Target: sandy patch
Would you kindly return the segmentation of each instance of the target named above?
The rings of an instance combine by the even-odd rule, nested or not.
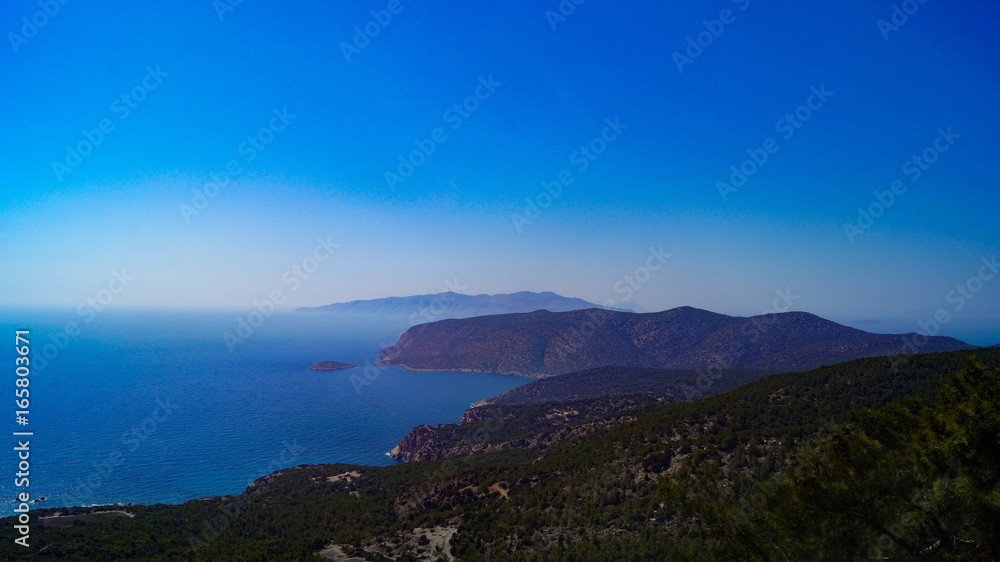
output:
[[[350,471],[341,474],[327,477],[326,480],[329,482],[338,482],[342,480],[346,480],[349,484],[353,479],[361,477],[361,473],[357,471]]]
[[[498,482],[491,485],[488,489],[488,493],[499,493],[504,499],[509,499],[508,493],[509,489],[506,482]]]
[[[325,479],[321,478],[312,478],[312,482],[320,482],[324,481],[334,483],[342,481],[346,481],[349,485],[354,479],[360,479],[361,473],[357,471],[351,471],[326,477]]]
[[[454,560],[450,547],[450,542],[458,530],[458,526],[444,526],[446,527],[419,528],[390,537],[384,537],[369,541],[363,548],[367,554],[375,554],[393,559],[405,554],[411,555],[418,560],[434,561],[442,558],[450,562]],[[349,556],[346,552],[345,546],[334,544],[317,553],[320,557],[341,562],[362,562],[363,558]]]
[[[343,546],[339,545],[331,545],[317,553],[320,557],[330,560],[342,562],[365,562],[364,558],[350,556],[344,552]]]
[[[110,510],[106,511],[95,512],[86,514],[68,515],[59,514],[50,516],[39,517],[38,521],[42,527],[71,527],[76,521],[87,522],[95,520],[99,520],[107,516],[125,516],[131,518],[135,517],[134,513],[121,510]]]

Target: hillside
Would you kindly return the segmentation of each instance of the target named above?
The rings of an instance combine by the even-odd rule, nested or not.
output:
[[[767,371],[743,369],[732,369],[713,373],[714,379],[705,381],[701,372],[689,370],[659,369],[609,366],[590,369],[584,371],[543,378],[515,388],[505,393],[483,401],[484,404],[506,405],[511,406],[553,401],[562,402],[632,394],[645,394],[657,396],[674,396],[687,399],[728,391],[772,373]]]
[[[418,425],[388,454],[395,459],[409,461],[436,460],[491,452],[507,449],[544,449],[559,443],[577,439],[622,423],[632,418],[618,413],[640,407],[681,402],[674,397],[645,394],[631,394],[566,402],[552,402],[511,406],[489,405],[467,410],[459,424]]]
[[[33,526],[30,552],[13,544],[13,518],[4,519],[0,534],[0,559],[52,560],[320,560],[317,553],[374,560],[435,560],[447,553],[459,560],[848,560],[854,558],[896,560],[993,560],[1000,556],[997,447],[1000,422],[996,405],[1000,386],[1000,349],[980,349],[974,353],[982,366],[966,363],[966,352],[910,356],[903,362],[879,358],[863,359],[808,372],[773,375],[727,393],[684,404],[646,406],[616,415],[614,423],[568,440],[543,443],[551,433],[567,430],[558,423],[537,433],[540,447],[496,449],[488,453],[379,468],[340,464],[295,467],[260,478],[239,495],[191,501],[181,505],[128,506],[134,517],[82,514],[119,509],[112,506],[72,509],[77,522],[63,527]],[[540,419],[530,405],[527,425],[514,418],[467,420],[462,446],[494,443]],[[34,516],[50,516],[65,509],[33,510]]]
[[[465,413],[458,424],[421,425],[414,428],[389,454],[394,458],[407,461],[433,460],[510,448],[542,448],[594,432],[596,428],[605,429],[629,418],[617,413],[642,406],[679,403],[692,396],[697,398],[729,391],[767,375],[764,371],[742,370],[737,369],[720,373],[719,379],[703,392],[697,389],[699,372],[631,367],[602,367],[585,371],[541,379],[481,402]],[[557,427],[564,429],[541,436],[545,431]],[[473,435],[488,436],[472,441]],[[501,430],[490,426],[503,426]]]
[[[437,321],[406,331],[395,344],[380,351],[380,364],[397,365],[416,370],[461,370],[541,377],[576,372],[607,365],[696,370],[707,372],[736,368],[778,371],[803,370],[865,357],[893,355],[905,352],[904,336],[869,333],[835,323],[802,311],[749,317],[733,317],[687,307],[657,313],[643,314],[595,309],[564,312],[537,311],[525,314],[512,314]],[[933,337],[919,351],[932,352],[971,349],[975,348],[954,338]]]
[[[523,291],[518,293],[489,295],[485,294],[469,295],[452,292],[401,297],[394,297],[338,303],[317,307],[296,309],[296,312],[313,312],[337,314],[363,314],[414,315],[424,321],[454,318],[465,318],[484,315],[532,312],[538,310],[546,310],[557,312],[596,308],[600,306],[581,299],[564,297],[552,292],[539,293]]]

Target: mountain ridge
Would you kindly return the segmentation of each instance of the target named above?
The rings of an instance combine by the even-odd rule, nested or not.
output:
[[[603,307],[585,300],[573,297],[566,297],[550,291],[539,292],[523,291],[512,293],[468,295],[451,291],[440,293],[361,300],[329,304],[317,307],[304,307],[295,309],[296,312],[347,314],[416,314],[428,320],[435,320],[489,315],[530,312],[542,309],[557,312]],[[638,306],[625,303],[615,310],[630,311]]]
[[[440,320],[406,331],[395,344],[380,351],[378,364],[402,366],[412,370],[451,370],[495,373],[545,378],[610,365],[651,368],[701,370],[709,374],[734,368],[770,370],[805,370],[860,358],[907,353],[906,342],[917,334],[874,334],[836,323],[807,312],[786,312],[747,317],[730,316],[690,307],[682,307],[646,314],[595,309],[560,312],[544,311]],[[977,348],[954,338],[929,337],[920,350],[926,352],[969,350]]]

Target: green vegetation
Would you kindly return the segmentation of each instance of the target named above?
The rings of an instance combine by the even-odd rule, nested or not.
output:
[[[728,369],[708,374],[693,370],[679,370],[621,366],[607,366],[541,379],[515,388],[489,400],[489,403],[512,406],[553,401],[575,401],[610,396],[633,394],[649,394],[659,396],[675,396],[687,399],[726,392],[765,376],[773,372],[743,369]]]
[[[727,393],[685,404],[644,406],[618,415],[621,422],[582,437],[536,449],[513,448],[440,461],[418,462],[383,468],[330,465],[298,467],[261,479],[247,493],[172,506],[129,506],[135,517],[111,517],[66,528],[33,528],[31,552],[12,545],[11,519],[3,521],[0,559],[53,560],[304,560],[333,542],[345,552],[376,561],[387,555],[410,560],[400,546],[418,528],[459,528],[451,541],[451,553],[462,560],[990,560],[1000,557],[1000,493],[997,474],[1000,455],[1000,349],[976,350],[976,363],[967,363],[968,352],[919,355],[898,363],[886,358],[864,359],[811,371],[770,376]],[[360,477],[340,478],[355,470]]]
[[[685,520],[685,532],[678,534],[678,545],[673,551],[677,559],[756,560],[996,560],[1000,549],[1000,369],[989,370],[971,361],[943,387],[938,398],[932,402],[913,399],[874,410],[855,411],[849,422],[816,442],[801,447],[792,465],[776,475],[755,481],[752,486],[731,486],[710,460],[694,459],[664,482],[660,489],[675,517]]]
[[[859,358],[897,354],[905,347],[906,338],[895,335],[870,333],[844,326],[805,312],[790,312],[745,318],[728,316],[688,307],[682,307],[660,312],[641,314],[594,309],[555,313],[541,310],[525,314],[510,314],[438,321],[413,327],[402,335],[396,344],[380,351],[381,362],[424,370],[463,370],[532,376],[555,376],[605,366],[626,366],[704,371],[708,377],[719,371],[734,368],[780,371],[805,370]],[[971,350],[975,347],[949,337],[928,337],[921,348],[925,352]]]
[[[643,406],[678,403],[679,399],[669,396],[655,396],[648,394],[632,394],[566,402],[549,402],[511,406],[487,405],[468,410],[459,424],[422,425],[414,428],[393,451],[393,457],[404,460],[433,460],[492,451],[502,447],[543,448],[555,443],[577,438],[626,421],[631,415],[623,412]]]

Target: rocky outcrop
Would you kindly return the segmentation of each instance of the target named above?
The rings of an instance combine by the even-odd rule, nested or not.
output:
[[[344,363],[333,361],[323,361],[310,367],[309,370],[324,371],[333,371],[347,369],[357,367],[353,364]]]
[[[445,447],[441,446],[438,430],[446,428],[447,423],[434,426],[426,425],[415,426],[406,437],[395,447],[389,452],[389,456],[395,459],[408,461],[421,460],[436,460],[444,458]]]
[[[456,444],[438,435],[429,438],[425,432],[422,437],[426,440],[420,441],[405,439],[394,450],[393,458],[410,462],[415,461],[437,460],[477,454],[483,454],[511,448],[518,449],[531,449],[542,450],[561,442],[578,439],[634,420],[634,417],[619,417],[611,419],[595,421],[561,428],[514,439],[492,442],[463,441]],[[429,428],[435,433],[445,428],[438,427]]]
[[[630,395],[571,402],[508,406],[488,405],[467,410],[458,424],[423,425],[416,427],[388,454],[394,459],[408,461],[436,460],[492,452],[508,448],[543,449],[560,442],[581,437],[606,428],[623,423],[631,418],[621,412],[638,407],[677,402],[676,398],[645,395]]]

